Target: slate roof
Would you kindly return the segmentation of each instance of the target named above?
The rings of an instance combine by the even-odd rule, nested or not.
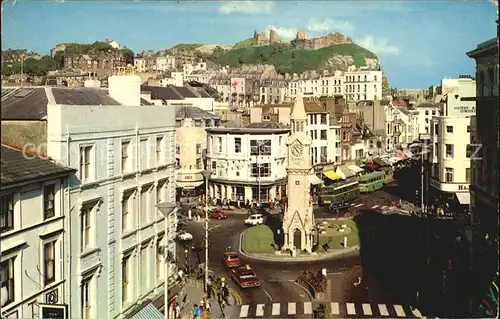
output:
[[[1,120],[40,120],[47,116],[47,106],[48,100],[44,88],[32,88],[28,89],[22,89],[13,94],[10,95],[1,101]]]
[[[76,170],[66,167],[58,165],[47,159],[42,159],[30,154],[30,158],[26,158],[21,151],[2,144],[0,155],[1,164],[0,175],[0,181],[2,188],[14,183],[28,182],[35,179],[43,178],[47,178],[64,175],[68,175]]]
[[[176,120],[188,118],[197,119],[220,119],[220,117],[201,109],[197,107],[187,106],[177,105],[175,106],[176,110]]]
[[[281,129],[282,127],[280,124],[272,122],[262,122],[258,123],[252,123],[246,126],[246,128],[254,128],[271,129]]]
[[[140,104],[143,105],[147,105],[145,106],[150,105],[155,105],[151,103],[145,99],[141,98],[140,100]]]
[[[54,96],[56,104],[71,105],[122,105],[119,103],[108,95],[106,90],[104,90],[97,88],[52,88],[52,92]]]

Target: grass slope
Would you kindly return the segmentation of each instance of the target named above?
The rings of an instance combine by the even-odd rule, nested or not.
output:
[[[241,47],[248,44],[244,41],[237,43],[233,49],[219,54],[213,57],[214,62],[224,65],[228,65],[234,67],[238,67],[244,64],[273,64],[279,73],[300,73],[309,70],[315,70],[324,68],[328,59],[334,56],[352,56],[355,66],[365,66],[364,58],[377,58],[375,54],[355,44],[342,44],[330,46],[316,50],[309,50],[297,49],[285,44],[276,44],[264,46],[252,47]]]
[[[249,38],[244,40],[243,40],[236,43],[232,48],[232,50],[245,48],[249,47],[253,45],[253,38]]]
[[[194,50],[204,45],[205,44],[189,43],[178,43],[180,44],[176,44],[172,49],[185,50]]]

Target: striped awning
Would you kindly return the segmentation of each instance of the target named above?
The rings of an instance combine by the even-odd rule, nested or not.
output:
[[[164,315],[151,303],[149,303],[132,316],[131,315],[130,319],[164,319]]]
[[[356,165],[350,165],[349,164],[348,169],[354,172],[355,173],[360,173],[364,171],[365,170],[360,167]]]
[[[338,174],[333,170],[327,170],[329,171],[324,171],[323,174],[325,176],[331,180],[337,180],[342,179],[342,176]]]
[[[309,175],[308,177],[310,184],[314,185],[318,185],[323,183],[323,181],[317,176],[313,174]]]

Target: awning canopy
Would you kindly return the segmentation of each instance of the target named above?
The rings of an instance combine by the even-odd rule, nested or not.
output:
[[[355,165],[351,165],[347,167],[349,168],[348,169],[354,172],[355,173],[360,173],[364,171],[365,170],[360,167]]]
[[[402,159],[394,156],[387,159],[387,160],[390,164],[394,164],[400,161]]]
[[[132,316],[131,315],[130,319],[164,319],[164,315],[151,303],[149,303]]]
[[[324,171],[323,174],[325,176],[331,180],[335,181],[336,180],[342,179],[342,177],[333,170],[327,170],[329,171]]]
[[[314,185],[318,185],[323,183],[323,181],[317,176],[313,174],[309,175],[308,177],[310,184]]]
[[[405,150],[404,153],[407,158],[412,158],[413,156],[412,152],[408,151],[410,150]]]
[[[336,172],[338,174],[343,178],[345,179],[356,176],[356,174],[351,171],[346,165],[340,165],[342,166],[338,166]]]
[[[461,205],[469,205],[470,203],[470,193],[455,193],[456,196],[458,200]]]

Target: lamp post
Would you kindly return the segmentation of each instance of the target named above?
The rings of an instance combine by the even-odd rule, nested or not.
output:
[[[203,173],[202,173],[205,179],[205,281],[204,288],[205,286],[205,291],[207,291],[208,286],[208,263],[209,259],[208,254],[208,221],[208,186],[209,180],[212,174],[212,171],[208,170],[204,170]]]
[[[156,206],[159,211],[164,215],[165,226],[164,245],[164,273],[165,277],[164,284],[165,288],[164,295],[164,315],[166,319],[170,318],[169,317],[169,309],[168,304],[169,300],[168,295],[168,290],[169,270],[168,249],[169,244],[170,240],[169,235],[169,224],[168,219],[170,214],[176,211],[176,207],[175,203],[163,202],[165,203],[160,203]]]

